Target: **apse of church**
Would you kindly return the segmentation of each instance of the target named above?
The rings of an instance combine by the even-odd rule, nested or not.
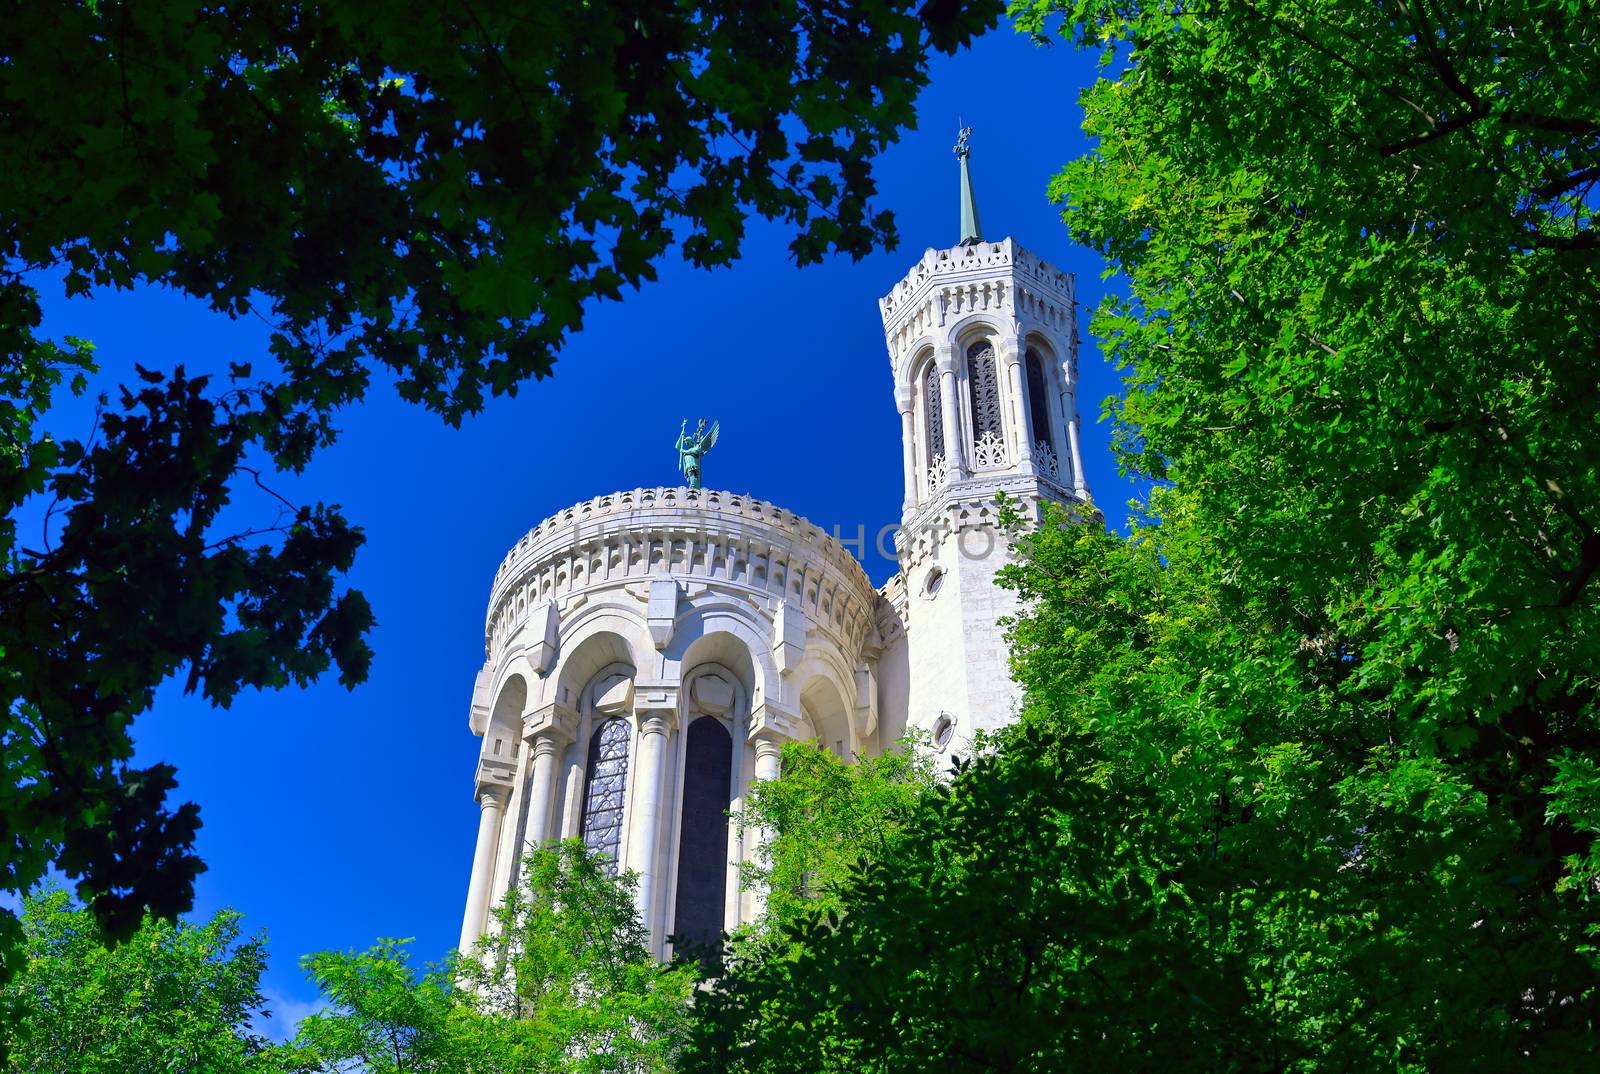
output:
[[[461,935],[464,951],[492,924],[488,908],[514,883],[521,855],[541,841],[575,837],[638,877],[637,900],[655,954],[712,941],[762,912],[761,892],[741,890],[739,866],[758,851],[758,835],[731,824],[756,781],[776,778],[783,743],[811,742],[847,758],[877,754],[917,727],[945,754],[962,750],[976,732],[1011,720],[1016,700],[998,619],[1016,609],[1013,596],[994,582],[1008,552],[995,527],[1000,493],[1033,512],[1045,499],[1069,504],[1086,499],[1078,442],[1073,278],[1008,239],[990,243],[981,236],[964,131],[958,144],[962,238],[950,249],[929,249],[879,304],[902,434],[903,496],[897,574],[879,589],[841,543],[793,512],[752,497],[700,487],[702,457],[716,441],[716,426],[680,430],[680,464],[688,484],[611,493],[567,508],[540,522],[507,553],[491,585],[482,667],[473,686],[469,723],[481,740],[475,779],[479,823]]]

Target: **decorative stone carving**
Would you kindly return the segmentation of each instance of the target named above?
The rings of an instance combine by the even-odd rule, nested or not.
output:
[[[1009,461],[1005,443],[994,430],[984,432],[978,439],[974,446],[974,469],[994,469],[1007,466]]]
[[[949,473],[947,463],[944,455],[940,454],[933,457],[928,470],[927,481],[929,496],[935,494],[949,483]]]
[[[1041,440],[1034,446],[1034,455],[1036,467],[1043,476],[1053,481],[1059,481],[1060,475],[1059,461],[1053,447],[1048,443]]]

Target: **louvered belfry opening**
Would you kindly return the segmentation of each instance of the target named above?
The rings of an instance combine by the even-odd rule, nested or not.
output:
[[[967,350],[967,368],[973,426],[974,441],[980,441],[988,433],[1003,437],[1001,404],[999,394],[994,345],[986,340],[972,344]]]
[[[1025,367],[1029,399],[1030,433],[1032,443],[1055,447],[1050,427],[1048,400],[1043,363],[1037,352],[1030,348],[1025,354]]]
[[[944,457],[945,451],[941,395],[938,370],[934,364],[930,363],[924,375],[924,391],[925,407],[924,422],[928,446],[927,461],[931,465],[934,459]]]
[[[732,741],[729,732],[717,718],[703,715],[691,723],[687,732],[677,880],[676,918],[673,931],[679,948],[700,946],[717,942],[723,929],[727,888],[728,811],[730,804]]]

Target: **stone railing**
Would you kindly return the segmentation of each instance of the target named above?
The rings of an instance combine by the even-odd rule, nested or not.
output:
[[[530,608],[588,589],[625,586],[663,575],[706,582],[788,602],[801,608],[812,622],[825,625],[858,642],[870,627],[876,594],[863,568],[839,542],[809,521],[781,507],[748,495],[683,487],[642,488],[600,496],[557,512],[530,530],[503,559],[493,582],[486,622],[486,648],[493,657],[497,641],[519,625]]]
[[[928,285],[942,277],[971,274],[979,275],[1013,273],[1071,305],[1075,292],[1071,275],[1017,244],[1013,238],[940,250],[930,248],[888,295],[880,300],[880,309],[886,325]]]

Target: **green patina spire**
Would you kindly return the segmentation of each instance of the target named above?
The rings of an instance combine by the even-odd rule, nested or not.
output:
[[[958,245],[974,245],[982,241],[981,230],[968,160],[970,148],[968,143],[972,128],[962,126],[954,151],[960,165],[960,211],[961,235]]]

